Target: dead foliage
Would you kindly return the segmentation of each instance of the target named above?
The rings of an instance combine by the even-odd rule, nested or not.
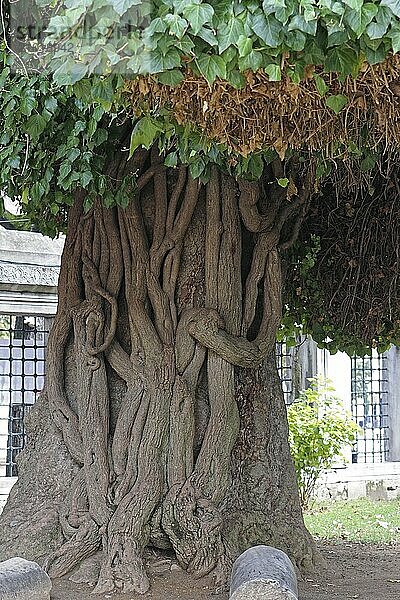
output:
[[[319,196],[315,196],[308,216],[303,225],[299,241],[300,248],[308,245],[312,236],[317,236],[320,242],[320,249],[316,263],[305,281],[294,261],[290,278],[308,309],[309,320],[326,328],[328,324],[333,332],[338,332],[348,340],[353,339],[374,346],[380,339],[394,341],[400,338],[400,272],[399,268],[400,228],[400,188],[398,178],[400,164],[389,163],[386,170],[376,170],[368,189],[361,184],[358,189],[340,185],[347,177],[345,166],[341,165]]]
[[[348,105],[338,114],[326,106],[326,97],[322,97],[317,90],[314,76],[315,68],[310,67],[303,82],[296,86],[286,75],[281,82],[271,82],[262,70],[256,73],[247,72],[247,82],[244,88],[239,90],[222,81],[217,81],[211,86],[202,78],[187,70],[185,78],[176,88],[158,83],[153,76],[143,77],[126,82],[125,91],[133,108],[138,115],[144,110],[156,111],[162,106],[169,107],[178,124],[190,123],[206,133],[209,138],[227,145],[232,150],[244,156],[258,150],[274,147],[283,159],[287,148],[317,150],[323,150],[330,156],[330,145],[334,142],[351,140],[356,143],[367,129],[369,133],[368,145],[374,147],[379,144],[385,147],[400,144],[400,54],[389,57],[384,63],[372,66],[365,64],[356,79],[348,77],[342,82],[336,74],[324,74],[323,78],[329,87],[328,96],[342,94],[348,98]]]

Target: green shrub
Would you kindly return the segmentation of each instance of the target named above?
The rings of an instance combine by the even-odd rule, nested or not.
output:
[[[291,451],[295,466],[302,506],[307,508],[314,493],[317,480],[323,471],[330,468],[336,459],[343,457],[342,452],[345,446],[355,441],[357,426],[353,421],[350,413],[346,412],[340,400],[334,396],[334,390],[329,381],[318,378],[310,379],[311,386],[300,393],[299,397],[293,404],[288,407],[289,433],[289,440]]]

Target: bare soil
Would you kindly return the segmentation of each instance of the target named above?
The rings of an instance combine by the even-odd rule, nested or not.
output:
[[[320,549],[328,567],[304,581],[299,581],[299,600],[353,600],[400,600],[400,547],[393,545],[369,545],[344,542],[340,544],[320,543]],[[146,600],[228,600],[228,593],[215,594],[212,578],[207,578],[194,582],[187,574],[181,571],[170,558],[152,556],[149,561],[152,574],[152,588],[150,593],[145,596]],[[54,581],[52,600],[106,600],[138,600],[144,597],[134,594],[104,594],[97,596],[92,595],[93,586],[75,584],[64,578]]]

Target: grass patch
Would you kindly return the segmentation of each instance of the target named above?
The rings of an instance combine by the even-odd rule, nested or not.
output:
[[[400,499],[389,501],[374,501],[363,498],[354,500],[343,501],[319,502],[304,514],[305,523],[311,533],[316,537],[321,539],[344,540],[355,542],[382,543],[400,543]]]

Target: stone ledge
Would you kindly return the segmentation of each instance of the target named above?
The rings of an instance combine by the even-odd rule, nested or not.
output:
[[[12,289],[29,288],[36,288],[41,287],[55,289],[58,283],[59,270],[58,266],[25,265],[17,264],[9,264],[5,265],[0,262],[0,282],[3,288]]]
[[[57,309],[57,288],[49,286],[47,287],[38,285],[20,286],[8,285],[6,290],[2,290],[2,285],[0,282],[0,314],[14,314],[18,313],[27,315],[54,316]]]

